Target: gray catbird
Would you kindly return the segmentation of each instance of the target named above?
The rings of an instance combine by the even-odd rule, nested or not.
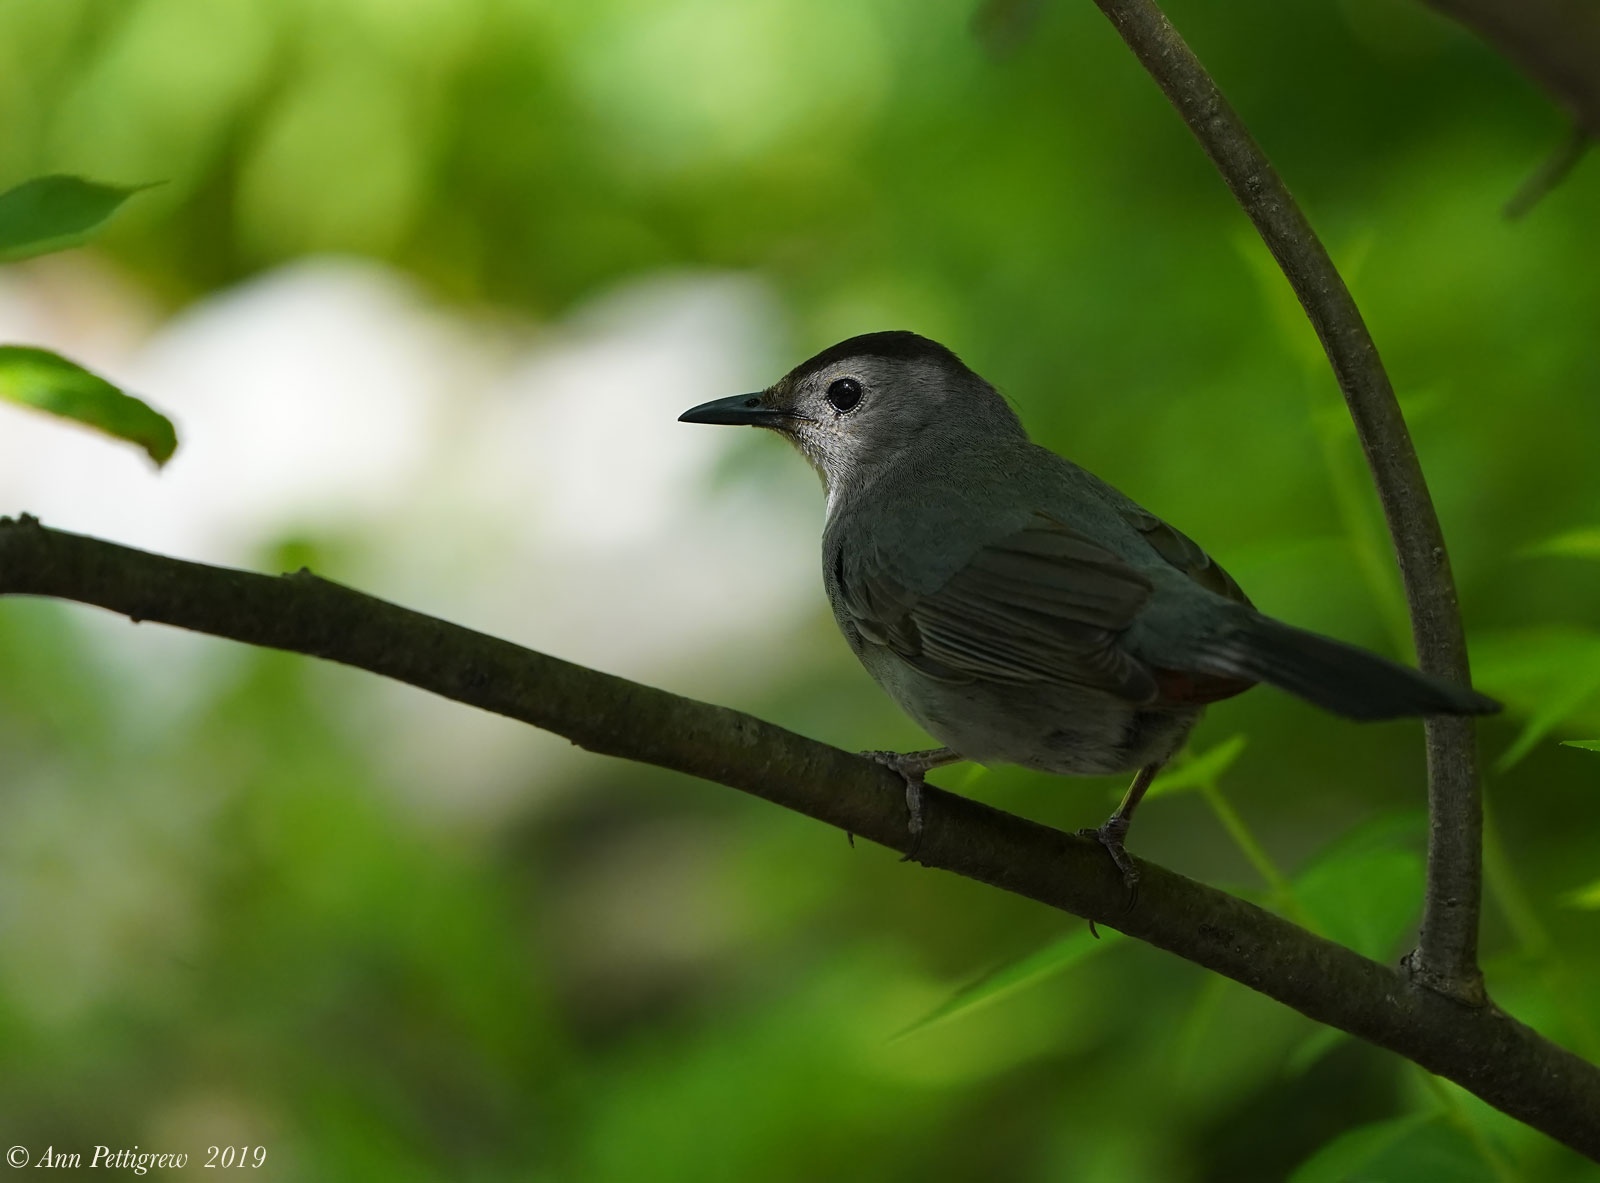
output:
[[[1121,805],[1095,832],[1132,888],[1138,875],[1122,846],[1133,812],[1156,772],[1179,748],[1207,705],[1266,681],[1339,715],[1362,720],[1434,714],[1484,714],[1500,708],[1486,696],[1259,614],[1229,575],[1190,539],[1089,473],[1031,441],[1007,401],[947,348],[908,331],[859,335],[820,352],[763,392],[711,401],[683,413],[682,422],[759,425],[786,435],[820,472],[828,498],[823,539],[824,583],[837,623],[861,663],[910,716],[946,747],[908,754],[868,753],[905,777],[913,834],[921,832],[920,785],[927,770],[952,761],[1004,762],[1053,773],[1088,775],[1137,770]]]

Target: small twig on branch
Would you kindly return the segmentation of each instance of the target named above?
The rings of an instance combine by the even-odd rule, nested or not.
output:
[[[358,593],[303,572],[279,578],[177,560],[43,527],[26,519],[0,519],[0,595],[37,595],[96,605],[130,617],[339,662],[555,732],[592,751],[648,763],[732,786],[898,851],[909,852],[902,779],[882,766],[751,717],[582,667]],[[918,860],[1123,931],[1267,995],[1313,1018],[1400,1054],[1600,1162],[1600,1070],[1491,1006],[1468,1008],[1244,901],[1141,860],[1140,904],[1129,911],[1124,884],[1096,843],[1043,827],[969,799],[930,788],[924,794],[925,827],[915,846]]]
[[[1321,340],[1349,409],[1376,484],[1405,586],[1419,663],[1424,670],[1464,685],[1470,682],[1466,645],[1452,574],[1435,510],[1394,391],[1358,308],[1324,248],[1288,190],[1200,62],[1152,0],[1095,0],[1196,136],[1284,272]],[[1482,811],[1473,724],[1468,719],[1439,717],[1426,721],[1430,822],[1427,888],[1419,944],[1407,963],[1421,982],[1461,1002],[1482,1006],[1486,1000],[1477,954],[1481,872]]]
[[[1580,126],[1574,126],[1556,149],[1523,184],[1505,206],[1503,212],[1506,219],[1515,220],[1526,215],[1533,207],[1562,182],[1581,159],[1589,147],[1592,139],[1590,133]],[[1600,71],[1600,61],[1595,66]]]

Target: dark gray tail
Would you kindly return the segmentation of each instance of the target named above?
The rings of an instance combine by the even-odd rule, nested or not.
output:
[[[1235,618],[1234,626],[1204,647],[1199,657],[1204,671],[1270,683],[1327,710],[1352,719],[1373,720],[1437,714],[1454,715],[1490,714],[1501,710],[1501,704],[1477,692],[1390,661],[1375,654],[1250,612]]]

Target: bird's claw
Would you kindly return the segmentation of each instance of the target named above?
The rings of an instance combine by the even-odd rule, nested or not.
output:
[[[1131,910],[1137,902],[1139,893],[1140,872],[1124,847],[1123,840],[1127,828],[1126,824],[1119,825],[1114,817],[1099,828],[1087,828],[1079,831],[1078,836],[1095,840],[1104,848],[1121,875],[1128,894],[1126,909]]]
[[[922,804],[922,788],[924,782],[917,778],[907,776],[905,797],[908,813],[908,830],[916,844],[920,844],[920,839],[924,828]],[[909,859],[912,855],[908,853],[904,858]]]
[[[915,763],[904,754],[880,750],[861,751],[860,756],[883,765],[897,773],[905,783],[905,799],[908,815],[908,832],[911,838],[910,848],[902,857],[901,861],[913,861],[919,848],[924,826],[922,796],[924,770],[920,763]],[[913,752],[912,757],[922,755]]]

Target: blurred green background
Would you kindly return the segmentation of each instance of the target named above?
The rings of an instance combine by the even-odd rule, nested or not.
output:
[[[764,385],[813,350],[852,333],[904,326],[943,340],[1014,399],[1032,432],[1201,540],[1269,613],[1409,658],[1404,608],[1380,517],[1334,384],[1288,288],[1183,126],[1089,3],[1021,4],[978,37],[972,0],[590,0],[5,0],[0,12],[0,189],[46,171],[164,185],[136,198],[94,248],[0,270],[0,328],[90,362],[176,414],[185,443],[165,476],[101,439],[0,407],[0,509],[204,560],[324,574],[594,666],[728,703],[846,748],[926,745],[855,664],[828,617],[815,560],[820,494],[779,440],[674,424],[689,403]],[[110,620],[72,605],[0,602],[0,1141],[31,1148],[266,1146],[268,1178],[676,1180],[964,1179],[1131,1180],[1600,1178],[1572,1155],[1392,1056],[1327,1034],[1278,1005],[1133,941],[1090,941],[1077,920],[896,858],[725,788],[595,757],[357,673]],[[1405,403],[1454,558],[1479,684],[1511,708],[1481,728],[1492,827],[1484,941],[1491,993],[1517,1016],[1592,1058],[1600,1054],[1600,756],[1556,741],[1600,737],[1600,217],[1600,170],[1592,159],[1519,223],[1498,211],[1564,132],[1559,112],[1495,53],[1408,0],[1173,2],[1168,9],[1285,175],[1353,286]],[[1388,962],[1410,947],[1420,895],[1424,792],[1418,725],[1353,726],[1265,689],[1213,708],[1193,744],[1212,759],[1142,811],[1137,853],[1259,899]],[[1097,824],[1122,785],[955,766],[933,779],[1055,826]]]

